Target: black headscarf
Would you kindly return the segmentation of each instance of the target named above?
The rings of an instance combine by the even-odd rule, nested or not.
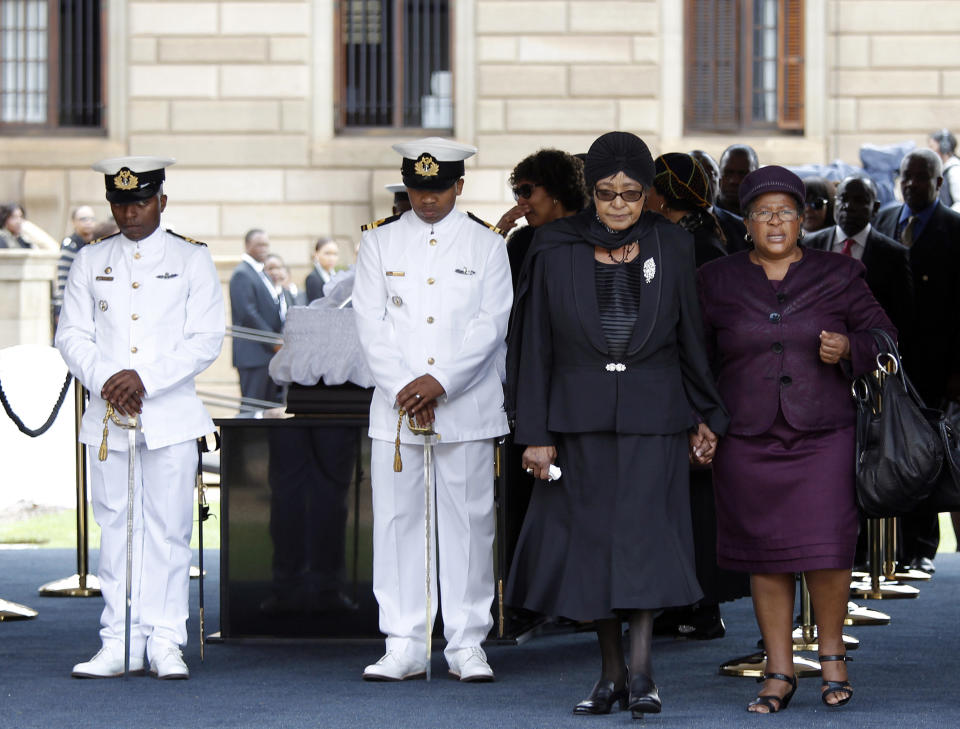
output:
[[[591,195],[591,202],[585,210],[569,219],[584,240],[594,245],[609,249],[615,249],[642,236],[649,224],[643,215],[630,229],[614,231],[606,227],[598,218],[592,195],[596,182],[621,172],[646,187],[652,186],[655,172],[654,163],[647,145],[636,135],[626,132],[609,132],[596,139],[589,148],[584,165],[584,174],[587,187]]]

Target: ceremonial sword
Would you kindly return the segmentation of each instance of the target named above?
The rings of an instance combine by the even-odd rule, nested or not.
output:
[[[136,454],[136,429],[139,421],[136,415],[129,415],[126,423],[122,422],[115,413],[113,404],[107,402],[105,415],[103,421],[103,437],[97,458],[102,462],[106,460],[108,455],[107,441],[108,433],[108,421],[112,420],[118,427],[128,431],[128,470],[127,493],[126,535],[125,603],[124,646],[124,677],[129,677],[130,659],[132,596],[133,526],[133,510]]]

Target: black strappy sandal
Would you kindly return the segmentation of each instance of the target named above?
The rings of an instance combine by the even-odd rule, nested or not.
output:
[[[792,687],[790,691],[782,697],[774,695],[759,695],[747,705],[747,711],[760,714],[765,713],[776,713],[787,708],[791,700],[797,689],[797,679],[796,675],[791,677],[781,673],[765,673],[762,677],[757,679],[759,683],[769,679],[776,679],[787,683]],[[768,712],[754,712],[750,709],[754,706],[763,706],[767,708]]]
[[[853,693],[853,688],[848,680],[840,681],[830,681],[823,678],[822,687],[821,700],[828,708],[838,708],[848,703],[852,697]],[[845,662],[853,660],[845,655],[823,655],[818,657],[821,663],[836,661]],[[827,696],[831,694],[836,694],[843,691],[847,694],[845,698],[840,699],[834,703],[827,702]]]

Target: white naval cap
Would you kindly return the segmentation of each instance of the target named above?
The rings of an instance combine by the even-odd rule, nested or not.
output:
[[[438,137],[426,138],[392,145],[393,149],[403,156],[401,171],[405,187],[416,189],[441,190],[451,187],[464,173],[464,160],[476,154],[478,148],[451,140]]]
[[[384,185],[385,189],[392,194],[396,195],[397,194],[406,193],[406,186],[402,183],[393,183],[391,184]]]
[[[158,193],[165,178],[165,168],[176,163],[174,158],[151,156],[129,156],[102,160],[92,165],[92,169],[105,174],[106,197],[110,203],[125,203],[148,199]]]

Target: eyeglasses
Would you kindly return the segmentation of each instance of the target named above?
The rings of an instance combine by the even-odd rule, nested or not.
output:
[[[829,200],[825,198],[816,199],[805,201],[805,207],[811,209],[819,211],[828,205]]]
[[[786,208],[775,211],[771,210],[760,210],[749,212],[749,218],[754,221],[764,223],[770,222],[775,214],[781,222],[787,223],[792,222],[798,219],[799,215],[797,210],[793,208]]]
[[[534,188],[540,185],[525,183],[512,188],[512,192],[514,199],[518,201],[522,198],[525,199],[529,199],[533,193]]]
[[[619,193],[609,189],[594,188],[594,194],[598,200],[606,202],[611,202],[618,197],[622,198],[625,203],[634,203],[640,201],[644,195],[644,190],[627,190]]]

